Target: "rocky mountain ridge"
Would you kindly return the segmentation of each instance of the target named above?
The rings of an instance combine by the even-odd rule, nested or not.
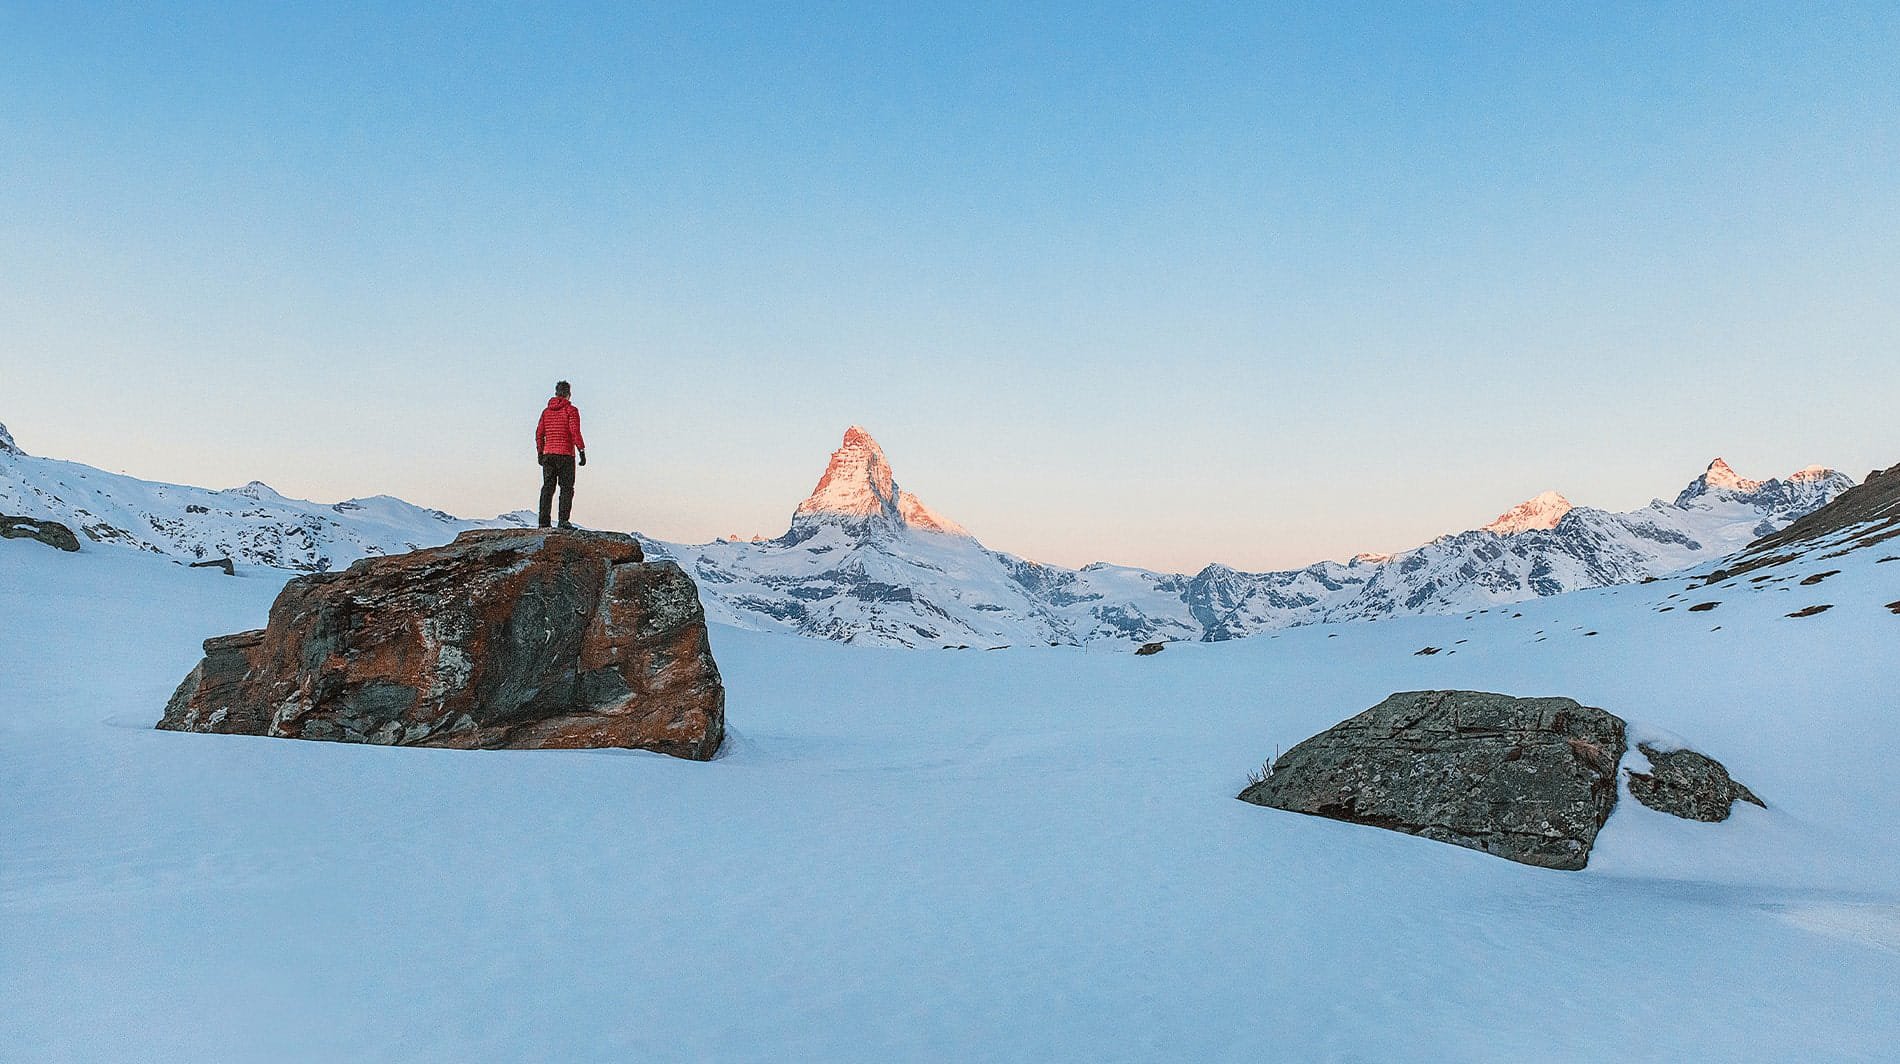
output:
[[[708,618],[727,624],[871,645],[969,647],[1232,639],[1302,624],[1460,611],[1653,577],[1720,558],[1812,511],[1854,485],[1850,477],[1814,466],[1784,479],[1748,480],[1718,459],[1671,501],[1620,514],[1571,504],[1553,491],[1529,500],[1483,528],[1444,536],[1409,551],[1257,574],[1214,563],[1191,575],[1101,563],[1075,569],[1038,563],[986,547],[961,526],[900,487],[887,457],[868,432],[853,425],[783,535],[765,540],[677,544],[639,537],[649,556],[676,560],[697,579]],[[476,522],[383,496],[326,504],[290,499],[258,482],[222,491],[157,483],[22,453],[0,427],[0,511],[60,521],[91,542],[116,544],[189,562],[229,557],[239,564],[320,573],[371,557],[439,545],[472,528],[531,525],[525,511]]]
[[[1232,639],[1301,624],[1460,611],[1659,576],[1732,552],[1852,488],[1851,478],[1815,466],[1784,480],[1748,481],[1718,458],[1670,503],[1659,500],[1627,514],[1576,506],[1550,491],[1506,512],[1485,528],[1448,535],[1398,555],[1364,554],[1287,571],[1252,573],[1215,563],[1194,574],[1174,574],[1100,563],[1076,569],[1045,565],[985,547],[965,530],[935,514],[928,523],[907,518],[883,451],[855,425],[784,536],[762,542],[721,541],[693,546],[648,542],[650,550],[678,560],[699,578],[712,616],[734,626],[794,631],[841,641],[904,646],[977,646]]]

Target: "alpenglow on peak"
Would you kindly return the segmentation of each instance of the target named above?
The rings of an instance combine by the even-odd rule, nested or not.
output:
[[[969,535],[960,525],[925,506],[916,496],[898,487],[886,456],[874,438],[860,426],[852,425],[846,430],[841,445],[831,455],[826,468],[811,495],[797,506],[793,520],[793,529],[817,523],[833,522],[851,525],[879,524],[961,536]]]
[[[1718,457],[1711,462],[1704,474],[1703,479],[1708,486],[1746,493],[1754,491],[1762,487],[1764,482],[1745,478],[1736,473],[1723,458]]]
[[[1510,535],[1531,530],[1554,528],[1573,507],[1565,497],[1556,491],[1545,491],[1501,514],[1482,529],[1501,535]]]

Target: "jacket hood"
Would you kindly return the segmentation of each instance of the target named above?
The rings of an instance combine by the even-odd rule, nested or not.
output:
[[[555,396],[550,398],[547,405],[551,409],[560,409],[572,405],[570,399],[559,396]]]

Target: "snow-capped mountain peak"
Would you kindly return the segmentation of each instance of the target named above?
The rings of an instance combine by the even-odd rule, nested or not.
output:
[[[811,495],[797,506],[797,515],[832,514],[849,517],[896,516],[894,479],[887,459],[878,443],[861,426],[853,425],[846,430],[840,447],[831,454],[828,464]]]
[[[1854,485],[1852,479],[1832,469],[1820,466],[1810,466],[1783,479],[1756,480],[1742,477],[1721,458],[1717,458],[1679,494],[1675,502],[1676,507],[1703,506],[1725,502],[1745,502],[1772,514],[1784,522],[1817,507]]]
[[[1502,513],[1493,521],[1483,526],[1483,530],[1502,535],[1511,535],[1530,530],[1554,528],[1573,507],[1565,497],[1556,491],[1546,491]]]
[[[916,496],[898,487],[887,459],[878,442],[859,425],[851,425],[845,433],[841,445],[831,455],[826,468],[810,496],[798,505],[793,518],[794,529],[815,523],[838,522],[855,526],[871,523],[956,535],[969,535],[959,524],[925,506]]]
[[[261,502],[274,504],[292,501],[262,481],[253,480],[240,487],[228,489],[223,494],[243,496]]]
[[[0,454],[23,454],[4,424],[0,424]]]
[[[1745,478],[1736,473],[1722,458],[1718,457],[1712,461],[1703,475],[1703,479],[1707,486],[1743,493],[1748,493],[1758,490],[1764,482]]]

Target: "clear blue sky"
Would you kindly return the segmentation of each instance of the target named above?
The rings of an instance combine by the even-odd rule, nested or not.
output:
[[[263,4],[103,6],[0,2],[0,417],[28,449],[162,479],[222,486],[260,477],[287,493],[326,500],[386,492],[472,516],[530,505],[537,485],[529,430],[554,378],[572,378],[592,447],[578,516],[681,540],[780,530],[850,422],[882,440],[903,484],[995,546],[1051,561],[1273,567],[1403,546],[1481,522],[1543,488],[1620,510],[1675,491],[1716,454],[1756,477],[1821,462],[1861,475],[1900,456],[1900,4],[1001,5],[932,12],[905,4],[362,7],[298,13]]]

